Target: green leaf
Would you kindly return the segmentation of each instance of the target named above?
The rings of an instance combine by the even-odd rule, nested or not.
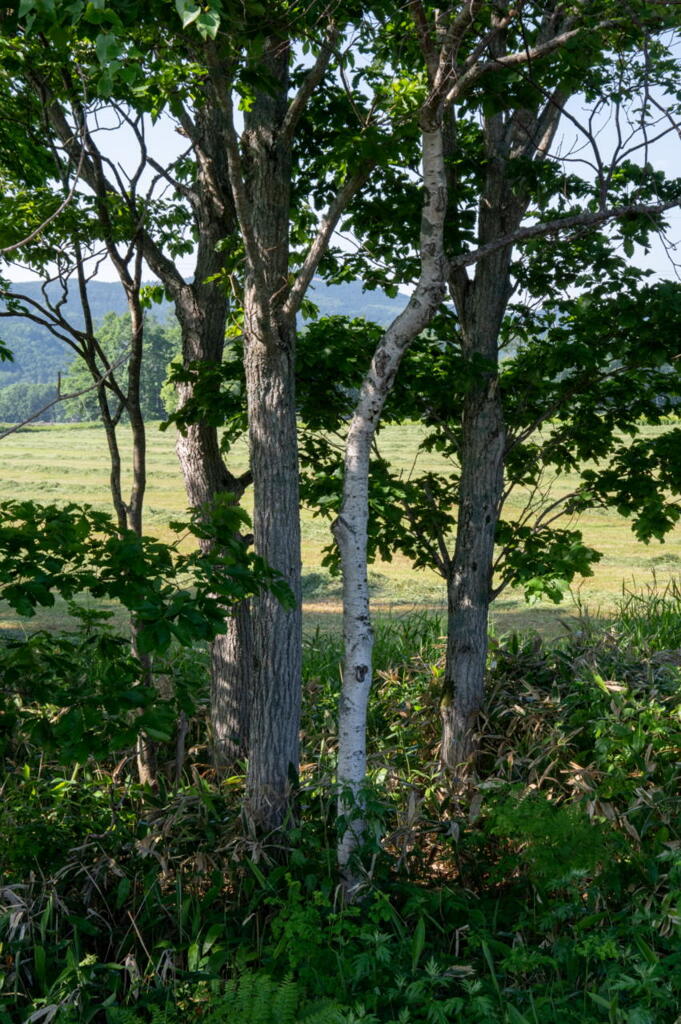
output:
[[[610,1011],[611,1007],[611,1003],[607,1000],[598,994],[591,992],[586,993],[594,1003],[600,1007],[609,1011]]]
[[[106,65],[120,55],[122,49],[115,36],[109,33],[102,33],[97,36],[95,46],[98,59],[102,65]]]
[[[509,1024],[530,1024],[529,1019],[518,1011],[515,1007],[509,1004],[506,1009],[506,1017]]]
[[[488,966],[495,990],[499,993],[500,989],[491,952],[487,943],[484,940],[481,944],[483,954]]]
[[[218,13],[211,10],[201,12],[196,21],[196,26],[199,33],[204,39],[215,39],[220,26],[220,17]]]
[[[412,971],[416,971],[420,959],[425,945],[425,919],[420,917],[415,930],[412,943]]]
[[[198,19],[201,14],[201,8],[194,4],[192,0],[175,0],[175,6],[181,20],[183,28],[186,28]]]
[[[36,979],[41,993],[46,993],[47,987],[46,956],[44,946],[34,946],[34,963]]]

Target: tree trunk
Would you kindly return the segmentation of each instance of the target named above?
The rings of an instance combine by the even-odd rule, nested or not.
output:
[[[253,645],[249,602],[244,602],[236,608],[228,620],[226,633],[216,635],[211,645],[210,747],[212,760],[219,776],[231,770],[236,762],[246,757],[248,751],[253,665]],[[189,502],[192,507],[201,508],[221,493],[231,492],[237,502],[243,494],[245,481],[234,477],[227,471],[220,452],[216,428],[203,424],[192,424],[186,428],[186,435],[177,435],[176,450],[183,475]],[[186,400],[188,392],[180,400]]]
[[[195,149],[199,187],[196,197],[195,214],[199,228],[196,268],[192,285],[179,280],[175,266],[159,259],[155,269],[173,293],[178,320],[181,328],[184,364],[219,365],[223,357],[228,306],[222,283],[214,280],[224,268],[224,256],[218,243],[233,234],[235,228],[225,161],[221,157],[223,147],[222,120],[218,104],[206,82],[206,95],[192,118],[185,112],[182,121]],[[226,632],[215,637],[211,644],[210,738],[212,759],[218,776],[226,773],[248,753],[253,665],[252,634],[249,606],[246,602],[229,616]],[[231,493],[239,502],[250,480],[249,472],[238,478],[228,470],[221,452],[218,431],[214,426],[201,422],[190,424],[183,435],[178,435],[176,449],[190,506],[200,509],[220,494]],[[181,406],[192,395],[191,385],[182,385],[179,396]]]
[[[138,248],[136,256],[136,273],[134,280],[121,265],[119,272],[126,291],[131,320],[131,337],[130,358],[128,364],[127,409],[132,435],[132,479],[129,499],[126,505],[127,527],[141,537],[143,530],[143,510],[146,487],[146,430],[140,402],[140,381],[144,350],[144,316],[140,298],[141,276],[141,252]],[[137,770],[140,783],[154,787],[158,784],[158,746],[146,733],[140,733],[137,738],[136,751]],[[131,623],[131,638],[133,653],[138,659],[142,668],[142,686],[155,695],[153,679],[153,661],[150,655],[139,651],[140,625],[133,616]]]
[[[443,249],[443,229],[447,198],[441,130],[437,125],[422,132],[424,195],[421,226],[421,277],[407,307],[388,328],[379,343],[361,390],[346,442],[342,507],[333,529],[340,550],[343,576],[344,665],[339,714],[339,746],[337,778],[339,790],[339,815],[345,819],[346,828],[338,847],[338,862],[343,873],[347,895],[351,896],[358,882],[349,860],[364,838],[365,830],[361,789],[366,777],[366,714],[372,679],[372,634],[367,573],[367,543],[369,466],[371,446],[386,399],[390,392],[402,358],[409,345],[427,325],[443,299],[445,288],[445,261]]]
[[[479,376],[464,400],[460,456],[461,472],[456,544],[447,580],[448,600],[448,632],[445,675],[441,704],[442,725],[441,762],[454,779],[464,776],[475,752],[475,724],[483,703],[494,556],[494,538],[503,500],[506,439],[502,399],[498,384],[498,337],[512,290],[511,277],[512,246],[506,245],[478,263],[472,281],[463,269],[451,274],[449,285],[461,324],[463,355],[469,360],[483,360],[488,369]],[[535,112],[525,110],[489,115],[484,122],[486,161],[485,183],[479,204],[478,221],[479,242],[481,246],[508,236],[520,226],[530,199],[515,181],[509,162],[516,158],[544,160],[553,139],[560,116],[562,94],[557,93]],[[450,126],[449,147],[455,147],[455,139]]]
[[[446,667],[441,708],[443,726],[441,756],[443,765],[454,775],[460,774],[475,750],[474,737],[476,720],[483,702],[494,542],[503,489],[503,464],[505,445],[505,431],[497,378],[494,372],[488,375],[484,383],[469,394],[465,400],[460,458],[462,467],[455,553],[447,582],[448,600],[448,617]]]
[[[250,719],[253,673],[253,634],[250,601],[242,601],[234,610],[228,624],[227,632],[216,637],[211,646],[210,744],[212,758],[218,775],[222,774],[231,766],[247,757],[250,739]]]
[[[253,599],[254,674],[248,773],[245,805],[252,827],[265,832],[281,825],[289,808],[291,785],[298,773],[302,643],[299,484],[295,383],[296,315],[284,309],[289,289],[289,223],[291,196],[291,138],[283,128],[288,108],[290,50],[288,40],[272,37],[266,40],[260,63],[271,79],[268,87],[257,90],[252,107],[244,113],[244,128],[240,147],[233,136],[230,153],[233,192],[248,257],[244,296],[245,371],[249,422],[250,461],[254,492],[254,549],[288,582],[297,602],[294,610],[285,609],[272,594],[266,591]],[[226,116],[231,118],[231,107],[225,106]]]
[[[139,279],[134,283],[132,281],[126,289],[131,319],[131,333],[132,339],[130,359],[128,365],[127,407],[132,435],[132,479],[129,500],[127,506],[128,527],[141,537],[142,531],[142,518],[146,487],[146,435],[145,424],[141,409],[140,386],[143,356],[144,316],[139,294],[141,283]]]
[[[289,806],[290,785],[298,770],[302,644],[299,491],[295,382],[296,313],[340,216],[368,174],[368,165],[348,177],[332,201],[302,264],[294,275],[289,262],[293,140],[296,128],[310,98],[327,71],[340,31],[330,10],[321,13],[319,21],[328,21],[326,38],[315,61],[293,98],[289,99],[291,40],[273,35],[264,39],[257,61],[258,75],[267,74],[255,89],[252,104],[243,112],[244,129],[239,137],[234,121],[234,65],[209,41],[204,51],[211,84],[222,115],[231,200],[244,244],[246,271],[244,293],[244,341],[251,463],[254,491],[254,544],[256,553],[282,574],[298,603],[294,611],[284,609],[269,592],[252,600],[254,656],[253,697],[247,786],[245,808],[253,827],[263,832],[280,826]]]
[[[254,675],[246,807],[253,826],[266,831],[281,825],[289,805],[291,783],[298,776],[302,643],[299,483],[294,367],[295,349],[295,325],[291,321],[276,347],[265,346],[256,338],[250,338],[245,362],[249,405],[249,438],[254,491],[254,544],[256,552],[284,576],[297,600],[295,610],[285,609],[269,591],[253,598]]]
[[[153,788],[157,785],[158,779],[157,748],[155,743],[144,733],[139,733],[136,742],[136,763],[139,783]]]

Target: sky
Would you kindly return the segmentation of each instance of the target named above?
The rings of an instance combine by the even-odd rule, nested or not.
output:
[[[633,262],[639,266],[652,271],[656,278],[681,278],[681,272],[675,263],[681,264],[681,211],[675,210],[666,214],[669,225],[665,240],[655,237],[647,253],[638,245],[634,250]],[[121,169],[128,174],[133,172],[137,153],[137,146],[132,132],[128,126],[117,126],[110,117],[102,116],[99,139],[107,141],[108,151]],[[569,160],[567,166],[581,174],[593,176],[587,165],[592,155],[590,142],[581,135],[574,123],[563,117],[562,128],[556,138],[553,150]],[[153,127],[149,122],[147,143],[150,151],[161,164],[169,164],[186,149],[187,140],[180,135],[169,117],[161,117]],[[681,133],[667,129],[664,137],[653,143],[645,154],[652,164],[671,178],[681,174]],[[595,140],[605,159],[618,145],[618,133],[612,112],[597,119],[594,125]],[[2,272],[14,282],[36,279],[26,268],[9,265]],[[585,101],[577,96],[571,102],[567,110],[576,122],[585,121]],[[97,279],[103,281],[113,281],[118,279],[114,268],[107,259],[99,268]],[[189,256],[179,261],[181,271],[188,277],[192,276],[194,265],[193,257]],[[644,158],[644,149],[637,149],[631,157],[641,162]]]

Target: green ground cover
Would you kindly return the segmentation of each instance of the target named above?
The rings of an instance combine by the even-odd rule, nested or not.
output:
[[[573,622],[579,605],[586,605],[593,616],[608,616],[623,588],[643,588],[656,581],[663,585],[676,575],[681,565],[681,528],[675,530],[662,546],[656,542],[646,545],[636,540],[628,522],[611,510],[593,510],[578,519],[587,544],[603,552],[603,559],[595,566],[594,576],[578,582],[560,607],[546,601],[528,607],[520,591],[506,590],[494,606],[493,621],[498,632],[513,628],[539,628],[550,635],[562,631],[562,621]],[[93,424],[33,426],[4,439],[0,451],[0,499],[23,498],[46,502],[65,501],[88,502],[101,509],[109,509],[108,486],[108,458],[103,430]],[[440,613],[444,607],[444,586],[436,573],[425,570],[414,571],[407,559],[398,554],[390,563],[376,563],[371,570],[375,608],[379,616],[425,609]],[[169,539],[168,522],[186,509],[186,500],[174,448],[173,431],[161,432],[153,422],[148,429],[149,482],[146,505],[145,530],[164,539]],[[340,610],[340,584],[321,566],[322,550],[329,541],[329,523],[302,510],[305,619],[307,631],[317,627],[338,630]],[[412,471],[422,430],[418,424],[386,428],[379,435],[381,453],[406,474]],[[577,478],[569,475],[546,482],[552,498],[574,488]],[[64,609],[58,606],[55,612],[42,614],[32,625],[59,627],[64,624]],[[441,468],[443,462],[437,453],[420,453],[417,465],[421,470]],[[232,464],[237,471],[245,469],[246,452],[244,443],[233,450]],[[13,615],[0,607],[0,629],[12,629],[18,626]],[[519,492],[510,498],[510,511],[519,512],[526,496]],[[665,430],[665,426],[642,427],[644,436]],[[124,427],[121,432],[124,452],[128,438]]]
[[[175,783],[172,741],[160,746],[163,775],[157,791],[142,788],[131,779],[129,751],[114,750],[74,765],[63,751],[36,743],[33,716],[50,711],[27,703],[5,740],[0,807],[0,1024],[465,1024],[678,1024],[681,1001],[681,900],[680,767],[681,591],[670,587],[665,593],[629,597],[606,628],[581,621],[579,629],[555,641],[514,634],[491,645],[488,694],[480,730],[480,754],[472,789],[455,797],[444,783],[437,764],[439,680],[443,669],[439,621],[426,613],[395,620],[377,630],[376,681],[369,714],[368,848],[364,852],[365,878],[357,905],[342,906],[332,852],[342,825],[336,818],[333,779],[341,638],[312,633],[305,642],[301,772],[292,819],[274,836],[254,837],[240,815],[241,775],[217,785],[206,759],[206,655],[170,659],[175,684],[192,682],[204,711],[192,717],[185,770]],[[51,657],[64,638],[50,637]]]

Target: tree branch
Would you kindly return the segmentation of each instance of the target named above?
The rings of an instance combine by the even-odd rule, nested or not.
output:
[[[218,105],[222,113],[229,178],[236,216],[244,245],[247,262],[255,283],[256,290],[262,295],[269,294],[266,283],[265,262],[262,257],[253,226],[252,212],[246,189],[239,139],[235,128],[232,99],[225,85],[226,78],[221,69],[215,46],[209,43],[205,49],[209,73]]]
[[[19,241],[1,249],[0,250],[0,255],[6,255],[29,244],[43,232],[69,205],[73,199],[80,179],[80,174],[85,151],[81,145],[80,155],[73,182],[65,197],[53,213],[49,216],[35,229],[25,237]]]
[[[448,91],[444,93],[442,103],[446,107],[460,99],[464,93],[481,78],[490,73],[507,68],[525,65],[550,54],[561,48],[564,44],[581,33],[583,28],[579,27],[564,32],[535,47],[498,57],[480,64],[474,64],[458,77]],[[596,27],[599,30],[610,23],[604,23]],[[446,85],[445,79],[442,86]]]
[[[91,384],[84,388],[72,393],[62,394],[58,393],[56,398],[35,412],[25,420],[0,433],[0,441],[17,432],[41,416],[60,402],[77,398],[98,388],[107,383],[107,379],[128,357],[130,350],[129,346],[119,358],[104,374]]]
[[[462,42],[474,22],[476,17],[483,5],[483,0],[469,0],[469,2],[462,5],[457,15],[450,23],[442,39],[441,46],[441,58],[439,62],[438,70],[433,83],[433,87],[436,92],[441,90],[444,78],[448,75],[447,65],[454,65]],[[500,26],[496,25],[493,31],[495,35]],[[510,19],[505,19],[505,23]]]
[[[297,125],[314,91],[321,83],[327,70],[337,41],[340,35],[340,31],[336,23],[332,21],[328,26],[326,37],[322,43],[316,60],[290,104],[280,129],[280,136],[283,142],[287,145],[291,143]]]
[[[435,80],[438,70],[438,61],[434,43],[423,6],[420,0],[410,0],[409,8],[417,33],[422,54],[426,63],[430,79],[432,84]]]
[[[308,287],[327,248],[329,240],[348,204],[366,181],[375,166],[375,160],[367,163],[345,182],[335,196],[321,222],[316,236],[309,249],[284,306],[285,313],[293,315],[298,312]]]
[[[472,251],[450,258],[450,268],[455,269],[473,265],[502,248],[535,238],[545,236],[580,227],[593,227],[630,216],[652,216],[663,213],[681,205],[681,199],[675,199],[668,202],[656,204],[632,204],[621,207],[613,207],[596,212],[582,213],[532,225],[500,237]]]

